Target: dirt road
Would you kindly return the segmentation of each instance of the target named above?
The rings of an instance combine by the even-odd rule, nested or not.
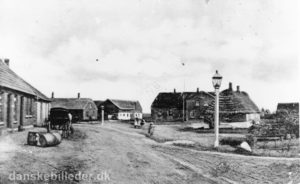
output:
[[[141,129],[133,129],[129,125],[121,124],[90,125],[84,124],[75,125],[75,134],[68,140],[64,140],[58,147],[41,148],[24,145],[26,141],[27,132],[17,133],[4,137],[0,142],[0,169],[1,183],[112,183],[127,183],[134,184],[149,183],[153,184],[164,183],[257,183],[287,183],[291,181],[298,184],[300,181],[300,159],[277,159],[246,157],[242,157],[230,154],[216,154],[208,152],[201,152],[189,149],[154,142],[143,135]],[[24,174],[30,174],[36,177],[24,178]],[[47,181],[40,180],[43,176]]]

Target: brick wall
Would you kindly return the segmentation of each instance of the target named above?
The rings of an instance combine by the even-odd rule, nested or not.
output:
[[[25,125],[24,126],[28,125],[32,125],[37,123],[37,104],[35,98],[35,96],[23,93],[13,90],[5,88],[0,88],[0,95],[2,96],[1,100],[1,104],[0,108],[2,108],[0,112],[2,113],[2,123],[0,124],[0,128],[16,128],[21,124]],[[31,113],[27,113],[29,112],[29,108],[28,104],[30,104],[31,108]],[[32,103],[27,102],[32,100]]]

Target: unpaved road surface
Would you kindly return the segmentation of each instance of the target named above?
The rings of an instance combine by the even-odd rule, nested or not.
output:
[[[151,184],[168,183],[172,184],[193,183],[287,183],[300,183],[300,159],[281,159],[250,157],[231,154],[222,154],[210,152],[196,151],[189,148],[178,147],[161,143],[157,143],[149,139],[142,134],[143,130],[131,128],[128,124],[113,123],[102,126],[98,124],[93,125],[85,124],[75,125],[75,133],[71,138],[63,140],[61,144],[55,147],[43,148],[28,146],[24,143],[26,143],[27,132],[16,133],[1,137],[0,144],[0,182],[3,183],[79,183],[106,183]]]

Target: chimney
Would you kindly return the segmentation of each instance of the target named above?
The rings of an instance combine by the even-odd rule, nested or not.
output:
[[[232,90],[232,84],[233,83],[229,82],[229,90],[233,91]]]
[[[51,97],[53,100],[54,96],[54,92],[52,92]]]
[[[240,92],[240,86],[238,84],[237,88],[237,92]]]
[[[176,88],[174,88],[174,93],[176,93]]]
[[[10,60],[6,58],[5,57],[4,62],[8,67],[9,65]]]
[[[78,99],[80,99],[80,93],[78,93]]]
[[[199,88],[197,88],[197,93],[199,93]]]

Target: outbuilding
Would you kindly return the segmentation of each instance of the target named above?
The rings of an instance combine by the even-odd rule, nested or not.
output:
[[[102,103],[104,110],[105,119],[125,120],[132,120],[136,118],[142,119],[142,107],[139,101],[124,100],[108,99]]]
[[[52,102],[51,104],[52,108],[56,108],[58,107],[67,109],[71,112],[74,121],[90,121],[97,120],[98,113],[98,109],[96,105],[92,99],[88,98],[81,98],[79,92],[77,98],[54,98],[54,93],[52,93]]]

